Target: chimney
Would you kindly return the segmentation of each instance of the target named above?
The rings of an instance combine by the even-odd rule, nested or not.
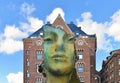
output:
[[[70,23],[70,24],[74,24],[72,20]]]
[[[80,29],[81,29],[81,26],[77,27]]]

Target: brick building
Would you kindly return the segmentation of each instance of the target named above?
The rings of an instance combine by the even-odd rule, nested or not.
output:
[[[120,83],[120,49],[116,50],[115,50],[111,52],[110,53],[110,57],[109,55],[106,59],[108,60],[104,60],[102,65],[102,69],[100,73],[101,73],[101,83]]]
[[[43,26],[49,25],[50,26],[59,27],[59,26],[66,31],[66,32],[75,34],[76,42],[75,40],[76,54],[77,55],[79,59],[76,63],[75,67],[77,71],[77,74],[79,78],[82,83],[95,83],[95,75],[96,69],[95,71],[96,65],[96,35],[89,35],[85,33],[85,32],[81,30],[81,27],[77,27],[72,21],[70,24],[66,24],[60,15],[58,15],[58,16],[54,22],[53,23],[53,24],[48,23]],[[40,29],[35,32],[27,38],[23,39],[24,47],[24,83],[44,83],[45,79],[42,75],[42,74],[38,72],[38,67],[42,62],[44,60],[43,47],[43,30],[42,26]]]

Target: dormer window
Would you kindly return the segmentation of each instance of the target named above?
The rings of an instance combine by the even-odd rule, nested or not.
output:
[[[78,31],[76,34],[77,35],[79,35]]]
[[[41,32],[40,35],[43,36],[43,32]]]
[[[83,36],[83,38],[88,38],[88,36]]]

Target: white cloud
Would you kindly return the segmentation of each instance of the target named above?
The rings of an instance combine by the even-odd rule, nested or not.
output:
[[[9,54],[22,50],[23,50],[23,43],[22,39],[28,37],[28,33],[30,32],[34,32],[40,28],[42,27],[43,23],[43,21],[38,19],[39,18],[29,17],[28,20],[29,23],[25,23],[21,22],[20,27],[16,27],[15,25],[6,25],[5,29],[3,34],[0,34],[1,38],[0,36],[0,52],[3,52]],[[22,30],[20,30],[21,27]]]
[[[43,21],[38,18],[37,18],[30,16],[31,14],[35,9],[35,7],[26,3],[23,3],[21,7],[21,12],[22,14],[26,14],[27,16],[26,18],[28,22],[27,23],[21,22],[19,27],[17,27],[14,25],[11,26],[9,25],[6,26],[3,34],[0,34],[0,36],[3,36],[0,39],[0,52],[13,53],[20,50],[23,50],[23,46],[22,41],[17,40],[20,39],[25,38],[27,37],[29,32],[33,32],[37,30],[42,27],[43,23],[44,25]],[[111,44],[111,40],[106,38],[106,34],[110,36],[114,37],[115,41],[120,41],[120,33],[119,35],[120,30],[119,25],[120,27],[120,10],[115,13],[114,14],[111,18],[112,18],[111,22],[98,23],[97,21],[93,21],[92,18],[92,14],[90,12],[86,12],[82,14],[81,15],[82,21],[81,19],[77,19],[77,25],[82,27],[82,30],[86,32],[88,34],[96,34],[97,36],[97,45],[98,49],[108,50],[108,47],[110,51],[111,49],[112,51],[113,47]],[[62,14],[61,15],[64,20],[64,11],[60,8],[55,8],[52,12],[52,13],[47,16],[46,21],[50,21],[52,24],[54,20],[55,20],[58,15],[58,14]],[[19,44],[19,48],[18,46]]]
[[[19,73],[10,73],[6,76],[8,83],[23,83],[23,73],[21,72],[17,72]]]
[[[64,15],[65,15],[63,10],[60,8],[55,8],[50,15],[47,16],[46,21],[46,22],[50,21],[48,22],[53,23],[54,21],[58,15],[59,13],[64,20],[66,19],[64,19]]]
[[[30,14],[34,12],[36,8],[35,8],[33,4],[31,5],[28,4],[28,3],[24,3],[22,4],[20,10],[21,8],[20,14],[29,16]]]
[[[20,27],[27,32],[33,32],[37,30],[42,27],[43,23],[44,25],[43,21],[38,18],[32,17],[31,15],[36,9],[33,4],[31,5],[27,3],[23,3],[21,6],[21,8],[20,12],[23,16],[27,16],[24,18],[26,18],[28,22],[27,23],[21,22],[20,23]]]
[[[23,32],[17,27],[14,26],[16,25],[9,26],[11,25],[7,25],[5,28],[4,35],[6,38],[10,38],[14,39],[19,38],[24,38],[28,36],[28,34],[24,32]]]
[[[4,33],[0,35],[1,36],[0,41],[0,52],[4,52],[8,54],[10,54],[18,51],[23,50],[23,45],[22,38],[24,38],[28,36],[28,34],[27,33],[22,31],[17,27],[14,26],[16,25],[9,26],[11,25],[7,25],[5,28]]]
[[[25,23],[21,22],[20,24],[22,29],[27,32],[34,32],[39,29],[44,25],[43,21],[37,18],[33,17],[28,17],[27,20],[28,18],[28,23]]]
[[[0,52],[3,52],[9,54],[22,50],[23,50],[23,44],[22,39],[28,37],[28,33],[30,32],[34,32],[40,28],[42,27],[43,23],[43,21],[38,19],[39,18],[30,17],[32,16],[27,16],[28,23],[24,23],[22,22],[20,23],[20,27],[16,27],[15,25],[6,25],[5,29],[3,34],[0,34]],[[29,11],[29,8],[28,9]]]
[[[27,33],[30,32],[32,32],[31,28],[32,30],[32,28],[29,23],[20,22],[20,25],[21,29]]]
[[[110,27],[108,33],[109,35],[114,37],[115,41],[120,41],[120,10],[119,10],[115,13],[114,14],[111,18],[112,18],[112,20],[110,24]]]
[[[30,22],[30,26],[33,28],[29,29],[33,32],[37,30],[42,27],[44,23],[42,22],[44,21],[37,19],[39,18],[29,17],[28,20]]]
[[[10,39],[6,38],[8,39],[6,39],[2,41],[0,41],[0,52],[4,52],[8,54],[13,53],[18,51],[23,50],[23,42],[18,40]]]
[[[23,43],[22,39],[28,37],[28,33],[30,32],[34,32],[40,28],[41,28],[43,24],[44,24],[42,20],[40,20],[37,18],[30,16],[30,15],[35,9],[33,5],[30,5],[26,3],[24,3],[23,5],[22,3],[21,9],[21,13],[28,15],[26,17],[26,18],[28,22],[28,23],[21,22],[20,24],[21,25],[17,27],[14,25],[6,25],[5,30],[4,28],[4,33],[2,34],[0,34],[0,52],[3,52],[9,54],[22,50],[23,50]]]
[[[79,20],[81,19],[77,19],[78,26],[81,26],[83,31],[84,31],[88,34],[96,34],[97,36],[97,45],[98,49],[102,49],[108,51],[112,49],[113,49],[111,43],[112,42],[108,39],[106,39],[105,34],[107,33],[108,27],[107,28],[108,23],[107,22],[103,23],[99,23],[95,21],[92,20],[92,14],[90,12],[86,12],[82,14],[81,13],[82,21]]]
[[[81,13],[81,17],[85,20],[90,20],[92,18],[92,14],[90,12],[86,12],[82,14]]]

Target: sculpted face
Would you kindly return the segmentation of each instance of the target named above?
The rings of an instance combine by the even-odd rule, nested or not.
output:
[[[45,26],[44,29],[44,62],[46,70],[47,70],[53,74],[57,75],[61,75],[70,73],[74,67],[75,63],[75,54],[74,49],[75,51],[74,44],[74,36],[70,34],[68,34],[60,28],[56,28],[49,26]]]

